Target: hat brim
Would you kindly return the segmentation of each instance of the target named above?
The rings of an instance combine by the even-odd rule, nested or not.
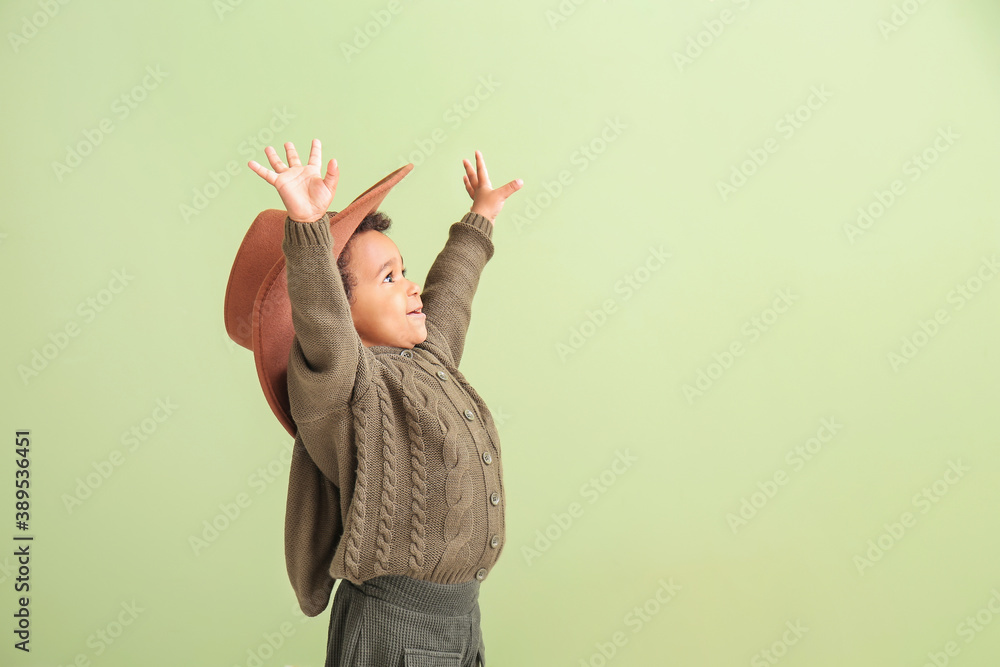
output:
[[[281,424],[294,437],[298,430],[291,415],[287,384],[287,366],[295,333],[292,321],[291,305],[288,295],[286,265],[283,256],[273,266],[262,283],[253,307],[253,348],[258,377],[268,403]]]

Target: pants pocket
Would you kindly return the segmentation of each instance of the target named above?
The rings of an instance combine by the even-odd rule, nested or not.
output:
[[[462,652],[457,652],[435,651],[435,650],[411,648],[404,648],[404,652],[403,667],[461,667],[462,661]]]

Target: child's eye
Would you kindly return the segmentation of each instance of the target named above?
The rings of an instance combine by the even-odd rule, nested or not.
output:
[[[390,272],[386,277],[384,280],[387,279],[392,278],[393,274]],[[405,268],[402,272],[402,276],[405,277],[407,272]],[[395,282],[395,280],[393,280],[389,282]]]

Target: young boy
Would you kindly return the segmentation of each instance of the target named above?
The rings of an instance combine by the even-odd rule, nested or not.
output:
[[[265,150],[273,171],[251,160],[248,166],[277,189],[287,212],[282,245],[295,334],[287,369],[288,400],[297,431],[286,506],[285,541],[287,571],[303,612],[314,617],[326,608],[334,579],[342,580],[332,604],[326,665],[485,665],[478,601],[479,586],[498,559],[505,543],[504,498],[499,437],[489,409],[458,369],[471,316],[471,305],[482,269],[493,254],[492,225],[506,198],[523,185],[519,179],[493,190],[480,152],[476,150],[476,169],[465,159],[465,187],[473,201],[470,211],[450,227],[447,242],[428,272],[425,291],[405,277],[403,260],[394,243],[378,229],[378,214],[365,216],[374,227],[360,226],[335,258],[328,211],[340,175],[335,160],[329,161],[325,178],[320,178],[321,144],[314,139],[307,165],[302,165],[292,143],[285,143],[287,166],[269,145]]]

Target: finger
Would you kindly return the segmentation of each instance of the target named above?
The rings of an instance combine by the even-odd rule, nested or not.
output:
[[[288,168],[280,159],[272,146],[265,147],[265,152],[274,171],[280,173],[284,171]]]
[[[286,152],[289,167],[294,166],[301,166],[301,162],[293,143],[287,141],[284,145]]]
[[[465,177],[470,184],[474,188],[478,187],[478,179],[470,163],[467,159],[463,159],[463,164],[465,168],[467,176]]]
[[[319,139],[314,139],[312,143],[308,164],[311,165],[319,166],[321,161],[321,145]]]
[[[270,184],[273,185],[277,178],[277,174],[276,173],[265,168],[255,161],[252,160],[248,162],[248,166]]]
[[[486,168],[484,159],[481,152],[477,150],[476,152],[477,164],[478,178],[480,182],[486,185],[486,187],[490,187],[490,182]]]
[[[466,189],[470,197],[474,200],[475,198],[474,194],[475,192],[474,188],[470,184],[468,176],[463,176],[463,180],[465,184]]]
[[[505,199],[522,187],[523,183],[522,179],[515,179],[494,191],[500,193],[501,199]]]
[[[333,195],[334,193],[335,195],[337,182],[339,177],[339,168],[335,159],[331,159],[328,164],[326,177],[324,178],[324,182]]]

